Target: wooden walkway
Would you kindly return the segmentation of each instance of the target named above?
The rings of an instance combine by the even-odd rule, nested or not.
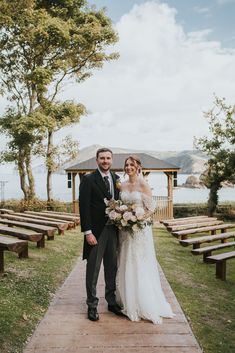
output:
[[[92,322],[87,319],[87,308],[85,302],[85,261],[79,260],[75,267],[63,285],[58,291],[45,316],[38,326],[23,353],[141,353],[202,353],[202,352],[181,309],[177,300],[164,275],[161,270],[161,279],[164,292],[176,315],[173,319],[164,319],[162,325],[155,325],[147,321],[133,322],[124,317],[119,317],[107,311],[107,306],[104,297],[104,291],[103,270],[101,273],[98,285],[98,292],[100,299],[98,310],[100,315],[100,320],[97,322]]]

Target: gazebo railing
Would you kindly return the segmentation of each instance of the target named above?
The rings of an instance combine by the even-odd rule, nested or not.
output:
[[[173,218],[173,203],[172,199],[167,196],[153,196],[153,202],[156,204],[156,208],[153,217],[153,221],[158,221],[164,219],[168,219]]]

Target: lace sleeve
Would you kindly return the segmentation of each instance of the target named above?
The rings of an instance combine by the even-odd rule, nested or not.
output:
[[[153,199],[153,198],[145,194],[142,194],[142,196],[143,204],[147,211],[151,212],[149,213],[154,213],[154,212],[156,208],[156,203]]]

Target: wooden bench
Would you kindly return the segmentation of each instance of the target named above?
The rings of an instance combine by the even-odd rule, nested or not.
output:
[[[196,216],[192,217],[180,218],[172,219],[162,220],[159,222],[165,224],[163,225],[178,224],[182,224],[192,221],[197,221],[201,219],[202,219],[202,220],[210,217],[207,216]]]
[[[43,248],[45,247],[45,243],[44,234],[40,233],[32,232],[25,230],[26,231],[19,229],[6,227],[0,225],[0,234],[14,236],[20,239],[36,242],[38,248]]]
[[[27,214],[39,216],[42,216],[48,218],[52,218],[60,220],[64,221],[62,220],[73,222],[77,225],[80,223],[80,219],[79,217],[69,216],[65,215],[51,214],[44,212],[43,212],[26,211],[23,213]]]
[[[0,210],[0,214],[7,213],[11,214],[15,212],[14,211],[9,209],[5,209],[1,208]]]
[[[221,233],[225,233],[227,229],[231,228],[235,228],[235,224],[231,224],[223,223],[224,224],[214,226],[202,227],[185,230],[172,232],[172,235],[176,236],[177,238],[186,239],[187,239],[188,235],[191,235],[199,233],[207,232],[211,232],[212,235],[216,234],[216,231],[220,229]]]
[[[208,256],[211,256],[213,251],[219,250],[230,247],[235,246],[235,241],[231,241],[233,242],[227,242],[219,244],[211,245],[213,246],[208,246],[192,250],[191,253],[194,255],[203,255],[203,260],[205,263],[208,262],[207,259]]]
[[[200,223],[200,222],[191,223],[182,225],[167,226],[167,230],[171,232],[179,231],[184,230],[190,229],[203,227],[216,225],[223,224],[223,221],[219,220],[218,220],[215,218],[208,218],[208,219]]]
[[[24,217],[20,215],[21,216],[13,215],[9,215],[3,214],[5,215],[0,215],[0,217],[4,217],[5,219],[14,220],[22,222],[32,223],[49,226],[56,227],[58,230],[59,234],[64,234],[64,231],[68,229],[69,224],[67,222],[63,223],[57,221],[55,222],[51,220],[47,219],[44,220],[30,217]]]
[[[48,240],[53,240],[54,238],[54,234],[57,230],[57,228],[43,225],[40,225],[32,223],[22,222],[14,220],[4,219],[5,218],[0,218],[0,224],[4,224],[10,226],[16,226],[19,228],[30,229],[43,234],[46,235]]]
[[[22,213],[14,213],[14,215],[21,216],[21,217],[25,217],[33,219],[37,219],[41,220],[48,221],[56,222],[58,224],[62,224],[67,223],[68,227],[68,229],[71,229],[75,227],[75,225],[73,221],[69,221],[60,219],[49,218],[47,217],[34,214]]]
[[[80,214],[78,213],[61,212],[58,211],[51,211],[45,210],[41,212],[51,214],[63,215],[74,216],[80,218]]]
[[[222,280],[226,280],[226,261],[229,259],[235,258],[235,251],[231,251],[233,252],[229,252],[215,255],[211,256],[208,257],[207,260],[209,263],[215,263],[216,265],[216,277]]]
[[[27,258],[28,256],[28,242],[23,240],[13,239],[8,238],[3,236],[0,236],[0,272],[3,272],[4,270],[4,251],[10,251],[15,252],[18,254],[19,258]]]
[[[204,236],[200,236],[200,237],[183,240],[179,240],[179,243],[183,246],[188,246],[193,245],[193,249],[197,249],[201,247],[199,246],[204,243],[208,243],[216,241],[221,241],[222,243],[226,242],[227,239],[232,238],[235,240],[235,231],[231,232],[225,233],[223,233],[215,235]]]

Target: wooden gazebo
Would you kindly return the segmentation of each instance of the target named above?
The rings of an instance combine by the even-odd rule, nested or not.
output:
[[[166,175],[167,179],[167,196],[155,196],[156,203],[157,207],[156,206],[155,220],[157,220],[169,218],[173,218],[173,186],[177,186],[177,173],[180,168],[169,163],[154,157],[145,153],[133,153],[140,158],[142,164],[144,177],[148,176],[150,172],[162,172]],[[77,212],[79,211],[77,195],[76,190],[77,189],[76,182],[76,177],[78,174],[81,179],[84,174],[92,172],[97,168],[96,159],[97,158],[93,157],[92,158],[68,167],[65,170],[67,174],[68,178],[68,187],[72,188],[72,192],[73,212]],[[131,154],[129,153],[113,153],[113,161],[112,170],[116,172],[123,172],[123,168],[125,159]]]

